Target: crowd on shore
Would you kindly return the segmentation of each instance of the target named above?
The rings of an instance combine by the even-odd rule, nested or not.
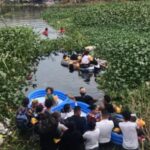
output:
[[[85,118],[82,114],[82,109],[80,106],[76,106],[73,108],[71,108],[70,104],[65,104],[61,112],[51,112],[52,107],[57,104],[58,99],[53,93],[53,88],[48,87],[46,90],[46,95],[44,104],[39,103],[38,100],[33,100],[30,108],[28,103],[30,102],[28,98],[24,98],[21,106],[18,110],[16,116],[16,124],[20,133],[24,134],[28,132],[33,133],[33,132],[39,135],[40,140],[40,144],[41,150],[111,150],[112,145],[111,140],[111,133],[116,132],[123,135],[123,141],[121,149],[126,150],[139,150],[139,136],[142,137],[143,133],[144,120],[142,123],[137,122],[138,118],[128,110],[118,111],[111,102],[111,97],[105,94],[103,101],[99,102],[101,104],[97,105],[95,103],[96,101],[89,95],[86,94],[86,89],[83,87],[80,88],[80,96],[69,96],[75,101],[81,101],[85,103],[89,104],[90,111]],[[117,119],[114,115],[119,113],[124,117],[121,119]]]

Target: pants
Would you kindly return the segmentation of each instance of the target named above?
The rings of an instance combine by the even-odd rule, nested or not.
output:
[[[110,142],[106,143],[99,143],[99,150],[110,150],[112,146]]]

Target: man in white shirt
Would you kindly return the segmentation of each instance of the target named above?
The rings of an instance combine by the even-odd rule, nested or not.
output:
[[[96,123],[94,121],[90,121],[89,123],[88,121],[88,128],[89,130],[84,133],[83,136],[83,137],[85,141],[85,150],[98,150],[99,144],[99,140],[100,130],[96,128],[95,129]]]
[[[102,110],[102,119],[101,121],[96,123],[96,127],[100,130],[99,143],[99,149],[102,150],[110,150],[110,148],[111,134],[113,127],[114,129],[114,125],[113,121],[109,120],[108,117],[109,119],[109,114],[106,110]]]
[[[134,122],[132,122],[130,121],[131,117],[131,113],[129,111],[125,111],[124,110],[123,115],[125,122],[123,122],[119,123],[119,126],[122,132],[123,136],[123,145],[122,143],[123,149],[128,150],[138,150],[139,146],[138,140],[137,129],[137,124]]]

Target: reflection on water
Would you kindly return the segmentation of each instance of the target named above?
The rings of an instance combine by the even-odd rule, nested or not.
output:
[[[37,7],[33,7],[29,6],[31,7],[11,7],[1,8],[1,12],[3,15],[4,16],[0,18],[0,27],[11,26],[25,26],[30,27],[43,38],[45,38],[45,37],[41,35],[41,34],[46,27],[49,29],[49,34],[48,38],[53,39],[55,39],[60,36],[59,35],[58,32],[48,25],[45,21],[40,18],[41,12],[44,11],[42,10],[47,8]]]
[[[73,72],[75,73],[70,73],[68,69],[69,68],[62,67],[60,64],[62,58],[62,54],[58,54],[60,55],[58,56],[51,55],[50,57],[47,57],[43,60],[41,60],[38,66],[37,71],[35,75],[32,80],[33,82],[37,84],[37,87],[35,88],[44,88],[48,86],[51,86],[55,88],[63,91],[68,94],[78,95],[79,91],[79,88],[82,86],[86,88],[88,92],[88,94],[92,95],[95,98],[99,98],[101,99],[103,95],[103,92],[98,90],[97,87],[98,86],[95,81],[95,79],[93,76],[90,78],[90,82],[86,83],[83,79],[81,75],[80,77],[77,71]],[[30,88],[28,92],[32,91],[33,89],[34,88]]]
[[[31,91],[36,88],[44,88],[48,86],[51,86],[55,88],[63,91],[66,93],[72,94],[74,95],[78,95],[79,89],[82,86],[86,88],[88,92],[88,94],[92,95],[95,98],[102,98],[103,94],[102,91],[97,90],[97,85],[94,77],[88,74],[81,74],[79,75],[77,71],[73,73],[69,73],[69,72],[68,68],[63,68],[60,64],[62,58],[62,54],[58,56],[51,55],[51,57],[47,57],[43,60],[41,60],[38,66],[36,74],[33,77],[31,81],[30,80],[31,86],[29,87],[29,91],[25,94],[27,94]],[[41,11],[46,8],[34,7],[9,7],[7,8],[2,8],[0,9],[0,13],[4,13],[4,19],[0,18],[0,27],[2,27],[6,25],[9,26],[28,26],[32,27],[35,31],[41,33],[47,26],[49,29],[49,38],[54,39],[58,37],[58,33],[43,20],[41,18],[40,20]],[[83,81],[85,80],[86,82]]]
[[[92,77],[93,77],[93,73],[89,73],[88,71],[83,71],[85,72],[81,71],[77,73],[79,74],[78,75],[82,77],[84,79],[84,83],[85,82],[89,83],[90,82]]]

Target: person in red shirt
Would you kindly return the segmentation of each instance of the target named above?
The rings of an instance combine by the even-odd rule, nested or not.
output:
[[[61,34],[64,34],[65,30],[62,26],[59,31]]]
[[[43,35],[48,37],[48,28],[44,28],[46,29],[42,32]]]

